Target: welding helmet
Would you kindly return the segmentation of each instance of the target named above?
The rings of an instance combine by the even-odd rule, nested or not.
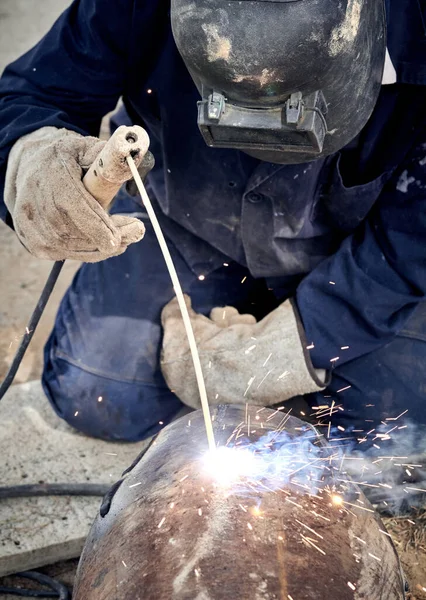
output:
[[[353,140],[365,125],[374,108],[380,89],[385,59],[386,44],[384,0],[190,0],[171,0],[171,22],[176,45],[201,96],[198,106],[198,125],[206,143],[211,147],[240,149],[261,160],[283,164],[309,161],[332,154]]]

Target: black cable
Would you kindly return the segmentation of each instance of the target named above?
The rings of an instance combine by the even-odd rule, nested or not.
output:
[[[0,586],[0,593],[14,595],[23,597],[44,598],[57,598],[60,600],[70,600],[71,596],[67,587],[59,582],[43,574],[33,571],[26,571],[11,575],[10,577],[16,577],[28,579],[50,588],[50,590],[40,590]]]
[[[57,496],[90,496],[103,497],[107,494],[111,487],[110,483],[103,484],[87,483],[78,484],[68,483],[55,483],[51,484],[48,483],[44,484],[32,484],[0,487],[0,500],[4,499],[24,497]]]
[[[58,261],[54,263],[46,283],[40,296],[37,305],[32,314],[27,327],[26,332],[16,352],[11,365],[3,381],[0,386],[0,400],[2,399],[12,383],[34,333],[55,285],[64,263],[63,261]]]

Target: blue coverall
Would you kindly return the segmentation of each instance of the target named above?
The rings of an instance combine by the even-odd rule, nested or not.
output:
[[[300,165],[277,165],[258,161],[238,151],[207,148],[196,123],[198,93],[176,49],[171,30],[167,0],[75,0],[36,47],[7,67],[0,81],[0,178],[4,181],[9,149],[18,138],[47,124],[97,136],[101,118],[123,97],[125,109],[115,119],[143,125],[149,133],[156,166],[148,178],[148,188],[173,253],[185,291],[191,295],[195,310],[208,314],[213,306],[228,304],[261,317],[290,296],[295,296],[308,339],[315,345],[310,354],[315,367],[333,369],[332,383],[326,392],[309,399],[314,402],[336,402],[344,408],[335,418],[335,423],[365,431],[371,424],[407,411],[412,420],[426,423],[426,342],[426,9],[419,0],[388,0],[388,47],[398,74],[398,84],[383,87],[374,114],[360,135],[343,150],[328,158]],[[182,404],[166,386],[159,367],[160,311],[174,294],[163,262],[142,206],[121,191],[112,212],[135,213],[148,224],[146,238],[115,259],[82,266],[60,306],[56,324],[45,350],[44,388],[56,412],[77,429],[105,439],[138,440],[155,432],[177,412]],[[13,227],[9,213],[1,199],[0,215]]]

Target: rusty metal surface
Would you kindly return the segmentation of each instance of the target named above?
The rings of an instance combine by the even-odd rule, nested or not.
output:
[[[246,600],[399,600],[403,598],[403,581],[396,552],[380,521],[363,495],[353,483],[337,488],[333,476],[337,469],[336,456],[310,426],[296,419],[271,410],[233,406],[215,408],[214,413],[215,440],[223,446],[233,433],[234,444],[238,435],[241,444],[266,442],[271,460],[283,445],[280,430],[285,431],[286,465],[273,463],[263,477],[244,477],[243,481],[227,486],[219,485],[204,469],[202,459],[207,447],[200,410],[168,426],[140,462],[135,465],[118,489],[106,517],[97,519],[88,538],[78,571],[74,600],[138,600],[220,600],[231,598]],[[344,503],[332,503],[336,491]]]

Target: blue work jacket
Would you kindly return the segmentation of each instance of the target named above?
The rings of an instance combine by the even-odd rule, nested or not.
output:
[[[398,84],[383,87],[372,118],[355,141],[335,155],[315,162],[285,166],[258,161],[239,151],[207,148],[197,128],[197,101],[200,97],[177,51],[171,31],[168,0],[75,0],[41,41],[32,50],[7,67],[0,81],[0,178],[4,182],[8,153],[18,137],[47,125],[97,136],[102,116],[113,109],[122,95],[129,120],[148,129],[156,165],[149,177],[149,190],[160,212],[163,227],[195,273],[206,275],[231,259],[246,266],[255,277],[264,277],[282,298],[295,294],[309,342],[313,342],[312,357],[315,367],[330,367],[330,359],[340,356],[340,364],[385,345],[399,331],[416,306],[426,297],[426,5],[425,0],[387,0],[388,45],[398,76]],[[13,225],[4,203],[0,200],[1,218]]]

